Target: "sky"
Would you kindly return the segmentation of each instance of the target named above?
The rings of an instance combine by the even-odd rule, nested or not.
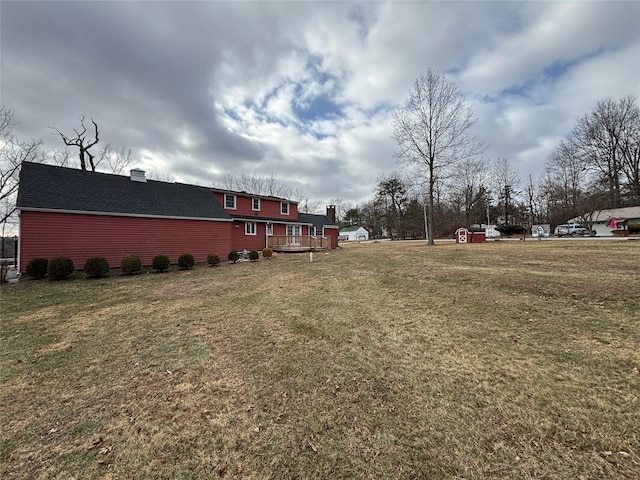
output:
[[[523,179],[542,174],[549,154],[580,117],[590,112],[599,100],[640,94],[640,1],[518,2],[327,2],[15,1],[0,1],[0,103],[13,110],[18,125],[13,129],[20,139],[41,139],[47,147],[64,147],[52,126],[71,136],[82,115],[99,123],[101,143],[133,150],[137,166],[155,177],[208,186],[219,185],[224,174],[273,176],[307,192],[308,198],[326,204],[336,199],[356,205],[372,198],[381,175],[404,170],[394,157],[397,147],[392,137],[391,112],[406,100],[416,78],[430,68],[439,71],[462,91],[477,117],[473,132],[487,144],[485,159],[507,158]]]

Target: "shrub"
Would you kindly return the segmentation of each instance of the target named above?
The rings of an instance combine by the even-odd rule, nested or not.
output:
[[[106,258],[102,257],[91,257],[86,260],[84,267],[84,271],[87,276],[93,278],[98,278],[107,275],[109,270],[109,266]]]
[[[628,230],[630,234],[640,234],[640,224],[636,223],[633,223],[628,225]]]
[[[248,255],[249,259],[252,261],[257,261],[259,258],[259,254],[257,250],[251,250]]]
[[[267,247],[262,250],[262,254],[263,258],[269,259],[270,258],[273,256],[273,252],[271,248]]]
[[[47,273],[48,265],[48,260],[45,258],[39,258],[34,258],[29,261],[26,268],[26,274],[31,277],[40,279],[45,277]]]
[[[141,269],[141,261],[138,255],[131,254],[124,257],[121,262],[120,268],[122,273],[130,275],[139,272]]]
[[[68,276],[72,274],[74,270],[74,266],[73,262],[70,258],[61,256],[50,259],[48,262],[47,274],[49,278],[55,280],[59,280]]]
[[[228,255],[228,260],[232,263],[236,263],[239,259],[239,255],[237,251],[230,251]]]
[[[152,261],[152,268],[157,271],[159,272],[163,272],[169,269],[170,265],[170,262],[168,257],[160,254],[155,256]]]
[[[220,263],[220,259],[218,255],[216,253],[212,252],[207,257],[207,262],[210,266],[214,266],[219,264]]]
[[[193,267],[195,262],[194,259],[193,255],[187,253],[183,253],[179,258],[178,260],[178,264],[179,268],[189,269],[189,268]]]

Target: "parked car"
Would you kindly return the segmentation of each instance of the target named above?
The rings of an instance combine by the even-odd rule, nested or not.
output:
[[[554,235],[559,237],[568,236],[574,236],[579,235],[583,236],[589,234],[589,232],[586,228],[579,224],[561,224],[556,227],[554,231]]]

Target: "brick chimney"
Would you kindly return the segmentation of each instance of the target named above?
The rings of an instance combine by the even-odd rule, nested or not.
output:
[[[326,208],[326,216],[334,223],[336,223],[336,206],[334,205],[328,205]]]

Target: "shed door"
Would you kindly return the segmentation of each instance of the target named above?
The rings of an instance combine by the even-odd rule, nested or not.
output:
[[[458,232],[459,243],[467,243],[467,233],[469,233],[465,230],[462,230]]]

